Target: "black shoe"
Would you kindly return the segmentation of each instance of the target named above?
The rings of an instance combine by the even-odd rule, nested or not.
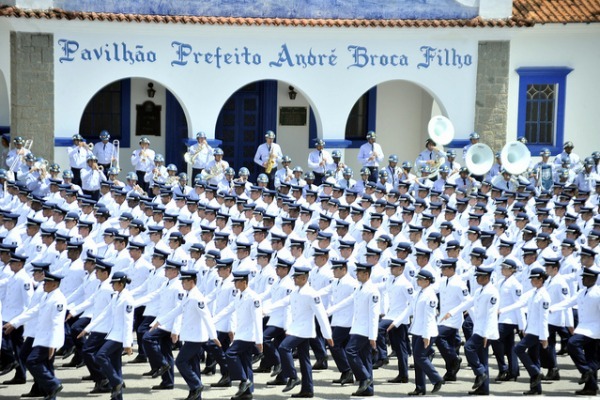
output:
[[[575,392],[575,395],[592,396],[596,396],[597,394],[597,390],[589,389],[583,389]]]
[[[541,383],[544,377],[542,373],[539,373],[531,379],[530,384],[530,388],[533,389]]]
[[[211,364],[207,365],[206,366],[201,372],[202,375],[207,375],[205,376],[214,375],[216,372],[216,361],[213,361]]]
[[[495,379],[495,382],[500,382],[505,381],[506,377],[510,374],[509,373],[508,371],[502,371],[504,372],[499,372],[499,373]]]
[[[438,392],[440,390],[442,386],[445,382],[444,380],[437,382],[434,386],[431,392],[432,394]]]
[[[281,365],[282,364],[278,364],[273,367],[270,377],[275,377],[280,374],[282,370]]]
[[[452,374],[449,372],[448,372],[443,376],[443,380],[449,382],[453,382],[457,381],[457,376]]]
[[[561,348],[561,350],[556,353],[557,356],[561,356],[569,354],[568,353],[567,348]]]
[[[361,381],[356,393],[360,393],[364,392],[368,390],[370,386],[373,382],[371,379],[367,379],[362,381]]]
[[[468,395],[488,396],[490,394],[486,392],[483,389],[479,388],[479,389],[471,391],[468,392]]]
[[[408,377],[404,377],[399,375],[394,378],[386,381],[389,383],[408,383]]]
[[[543,380],[546,381],[558,381],[560,380],[560,376],[558,368],[553,368],[548,371],[548,373],[544,376]]]
[[[294,387],[301,383],[301,382],[299,379],[289,378],[284,389],[283,388],[282,392],[287,392],[291,391]]]
[[[594,373],[591,371],[586,371],[586,372],[582,374],[581,378],[579,379],[578,384],[583,384],[589,381],[593,377]]]
[[[259,353],[259,354],[254,355],[252,359],[252,364],[258,363],[259,362],[264,358],[264,354],[263,353]]]
[[[14,377],[10,380],[8,380],[1,383],[4,385],[14,385],[25,384],[27,379]]]
[[[158,385],[152,386],[152,390],[170,390],[174,389],[174,385],[165,385],[162,384]]]
[[[0,371],[0,376],[5,375],[9,373],[13,370],[18,366],[18,364],[17,362],[13,362],[3,367]]]
[[[384,359],[380,359],[376,362],[373,365],[373,370],[378,369],[383,366],[389,364],[389,360],[386,358]]]
[[[513,381],[517,382],[518,375],[512,375],[511,373],[507,372],[504,374],[503,374],[500,381],[502,382]]]
[[[333,380],[332,383],[337,384],[341,384],[342,386],[345,384],[352,384],[354,383],[354,379],[352,371],[351,370],[342,373],[340,379]]]
[[[147,357],[143,356],[141,356],[138,354],[134,359],[128,362],[128,364],[137,364],[146,363],[147,361]]]
[[[76,349],[75,350],[75,346],[73,346],[63,352],[62,357],[62,359],[66,359],[74,354]]]
[[[478,389],[483,385],[485,381],[488,377],[487,374],[483,374],[481,375],[477,375],[474,383],[472,387],[473,390],[477,390]]]
[[[271,381],[268,381],[267,384],[269,386],[279,386],[286,385],[287,383],[287,381],[281,378],[278,377]]]
[[[90,392],[91,394],[100,393],[111,393],[111,390],[108,379],[105,379],[100,382],[96,383],[95,387]]]
[[[291,397],[294,398],[313,398],[314,396],[313,392],[299,392],[301,393],[292,394]]]
[[[111,389],[111,400],[114,399],[118,398],[122,395],[123,391],[124,384],[122,382]]]
[[[69,362],[61,365],[63,366],[60,367],[65,368],[76,368],[83,362],[77,361],[75,358],[77,357],[73,357],[73,359]]]
[[[426,394],[425,391],[420,390],[416,389],[411,392],[407,393],[408,396],[424,396]]]
[[[240,382],[238,389],[238,390],[234,396],[234,397],[238,397],[243,395],[244,394],[252,387],[252,382],[249,380],[244,381]]]
[[[529,389],[531,390],[525,391],[524,390],[523,395],[540,395],[542,394],[541,391],[539,393],[538,391],[534,389]]]
[[[34,385],[28,393],[21,394],[20,398],[38,398],[46,396],[37,388],[35,384]]]
[[[230,387],[232,386],[229,374],[226,374],[221,377],[219,381],[210,385],[212,387]]]
[[[326,356],[325,358],[318,359],[312,367],[313,370],[326,370],[328,367],[327,360]]]
[[[253,369],[253,372],[256,373],[269,373],[271,372],[271,368],[269,367],[260,367]]]
[[[152,369],[151,370],[143,373],[142,376],[153,376],[156,371],[157,370]]]
[[[204,386],[201,386],[198,388],[190,391],[188,397],[184,400],[200,400],[201,398],[201,394],[204,388]]]
[[[58,386],[54,388],[51,392],[44,397],[44,400],[51,400],[55,398],[57,394],[63,390],[63,386],[64,385],[60,384]]]
[[[166,364],[162,364],[151,376],[152,378],[156,378],[161,376],[168,371],[169,371],[170,367],[170,365]]]
[[[239,396],[235,396],[235,395],[230,398],[232,400],[252,400],[253,398],[253,397],[252,393],[246,393]]]
[[[85,376],[84,376],[80,379],[83,381],[92,381],[93,379],[91,375],[87,375]]]

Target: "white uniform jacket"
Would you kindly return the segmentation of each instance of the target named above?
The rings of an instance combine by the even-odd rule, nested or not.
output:
[[[353,319],[350,334],[360,335],[369,338],[369,340],[376,340],[378,335],[378,326],[380,311],[380,304],[381,299],[379,290],[371,280],[359,285],[354,292]]]
[[[499,338],[498,325],[498,308],[499,294],[497,289],[490,282],[482,287],[478,287],[474,292],[473,297],[469,300],[459,305],[450,311],[450,315],[455,315],[473,307],[474,311],[468,311],[474,323],[473,333],[487,339],[494,340]]]

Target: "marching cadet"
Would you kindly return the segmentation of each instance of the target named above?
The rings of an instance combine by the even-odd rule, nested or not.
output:
[[[548,345],[541,355],[541,366],[548,368],[548,372],[544,377],[545,381],[561,380],[560,379],[556,355],[556,335],[558,334],[562,340],[567,340],[570,335],[569,328],[574,327],[573,314],[570,308],[564,311],[552,313],[548,317]],[[546,283],[546,288],[550,297],[550,304],[557,304],[569,298],[571,294],[568,283],[564,277],[559,274],[560,263],[561,259],[558,257],[552,258],[544,258],[544,266],[548,279]]]
[[[489,361],[488,346],[492,340],[497,340],[499,336],[498,331],[498,301],[499,295],[498,291],[491,283],[492,267],[485,267],[480,265],[475,268],[474,275],[480,287],[473,291],[473,297],[464,301],[445,314],[442,320],[446,320],[457,314],[473,307],[474,309],[472,316],[473,324],[473,332],[465,344],[465,356],[476,377],[469,395],[489,395]]]
[[[278,258],[275,270],[277,277],[271,288],[262,299],[263,303],[263,313],[268,316],[266,327],[263,331],[263,351],[264,357],[259,368],[260,369],[272,371],[271,376],[275,376],[274,380],[267,382],[268,385],[285,385],[287,382],[280,375],[282,370],[280,357],[277,349],[287,334],[285,332],[290,322],[291,317],[289,306],[289,302],[282,303],[281,300],[287,298],[291,293],[294,288],[294,284],[289,274],[291,268],[294,263],[289,260]],[[266,251],[262,253],[262,249],[259,249],[259,254],[269,254]],[[268,257],[262,256],[266,261]],[[253,280],[254,283],[258,278]]]
[[[435,342],[445,363],[446,371],[447,371],[443,377],[444,381],[456,381],[456,375],[459,370],[462,359],[458,355],[456,349],[460,346],[459,331],[464,321],[462,313],[458,313],[452,317],[442,321],[438,325],[439,334]],[[439,287],[440,315],[444,315],[455,307],[466,301],[470,300],[469,290],[461,277],[456,272],[456,268],[458,260],[455,258],[440,259],[440,265],[442,276]]]
[[[582,375],[577,384],[584,384],[583,389],[576,391],[575,395],[596,396],[598,389],[596,373],[598,368],[597,357],[597,343],[600,338],[600,288],[597,284],[598,277],[600,270],[595,266],[593,267],[584,267],[581,274],[582,282],[582,287],[577,294],[558,304],[553,304],[550,308],[550,313],[559,312],[576,305],[579,311],[579,319],[578,324],[568,342],[568,352],[576,367]]]
[[[354,292],[353,299],[353,316],[348,343],[345,348],[349,363],[353,373],[359,382],[359,386],[352,396],[372,396],[374,392],[373,379],[373,369],[371,351],[377,348],[376,342],[378,333],[378,325],[380,310],[380,292],[378,288],[370,279],[372,264],[356,263],[356,269],[357,279],[360,284]]]
[[[519,374],[519,367],[516,353],[513,351],[515,343],[515,334],[523,330],[525,326],[524,316],[521,310],[515,310],[500,314],[498,318],[498,326],[499,336],[498,340],[492,341],[492,348],[497,361],[499,371],[495,381],[500,382],[514,380],[515,382]],[[520,298],[522,294],[522,285],[517,279],[515,274],[518,268],[518,265],[515,260],[507,258],[500,263],[502,277],[496,281],[496,286],[499,292],[499,308],[501,309],[517,302]],[[508,365],[506,364],[505,356],[508,361]]]
[[[432,389],[431,393],[435,393],[439,391],[444,383],[443,379],[439,374],[433,365],[429,357],[432,346],[438,334],[438,330],[435,318],[438,302],[435,292],[432,285],[436,280],[434,274],[426,269],[421,269],[416,276],[416,280],[420,289],[410,307],[406,307],[402,313],[391,323],[387,329],[388,333],[395,328],[401,326],[408,316],[412,315],[413,319],[409,331],[412,335],[412,349],[415,368],[415,381],[416,387],[413,391],[408,393],[409,396],[420,396],[426,394],[426,375],[434,385]]]
[[[160,292],[166,286],[167,278],[165,275],[165,262],[169,254],[168,252],[155,248],[153,253],[151,262],[154,268],[142,285],[131,291],[131,295],[135,300],[135,307],[145,306],[143,313],[143,318],[137,330],[138,339],[138,355],[129,363],[145,363],[147,359],[143,343],[143,336],[149,329],[151,324],[156,318],[160,305]]]
[[[180,318],[176,318],[169,323],[164,323],[157,329],[151,329],[146,332],[143,337],[143,346],[151,367],[151,378],[161,377],[161,383],[152,387],[152,390],[169,390],[174,388],[174,360],[172,350],[172,344],[177,342],[172,333],[175,324],[181,324]],[[166,285],[162,287],[159,296],[159,306],[157,312],[157,318],[149,325],[154,326],[160,318],[179,306],[184,295],[182,284],[179,278],[179,272],[184,263],[173,260],[167,260],[165,266],[165,275],[167,279]]]
[[[67,302],[59,287],[62,276],[46,272],[44,278],[44,290],[46,294],[39,303],[12,319],[2,326],[7,335],[28,321],[32,320],[36,321],[35,332],[35,338],[33,342],[31,352],[27,358],[26,365],[40,389],[44,394],[46,399],[54,399],[63,388],[61,381],[55,377],[53,363],[56,350],[63,346],[65,336],[64,324]],[[18,263],[21,259],[16,259]]]
[[[189,388],[189,394],[186,400],[200,400],[202,391],[204,387],[201,380],[200,363],[200,356],[203,350],[203,344],[212,339],[216,346],[220,346],[213,321],[204,297],[197,287],[197,271],[182,271],[180,278],[185,294],[181,302],[170,313],[158,317],[152,327],[152,331],[164,324],[172,324],[172,337],[181,340],[183,344],[175,361],[176,366]]]
[[[233,280],[232,269],[233,259],[229,258],[216,258],[216,264],[217,272],[220,280],[215,280],[216,289],[206,296],[206,301],[214,317],[220,314],[220,318],[213,318],[216,328],[220,346],[217,346],[216,342],[208,341],[205,347],[210,356],[206,360],[206,366],[202,373],[208,375],[214,374],[216,370],[216,364],[219,364],[222,376],[218,382],[211,384],[211,387],[227,387],[231,386],[231,382],[225,352],[229,347],[231,340],[229,334],[232,330],[233,318],[233,314],[220,313],[229,305],[234,302],[238,293]],[[209,256],[213,251],[212,249],[207,256],[207,262]]]
[[[258,267],[258,271],[256,273],[254,265],[251,274],[254,269],[254,275],[252,280],[250,286],[263,301],[268,295],[277,279],[276,270],[269,262],[274,251],[269,249],[257,248],[256,265]],[[249,254],[251,245],[244,243],[236,242],[238,249],[238,255],[240,250],[244,259],[250,260]],[[289,260],[279,257],[277,261],[276,265],[277,267],[282,259],[289,263]],[[243,268],[239,268],[239,270],[248,270]],[[241,243],[242,248],[239,247]]]
[[[75,315],[83,310],[85,315],[89,313],[90,319],[89,323],[99,316],[106,306],[110,304],[114,291],[110,279],[113,264],[97,258],[95,260],[95,274],[100,284],[96,292],[82,303],[72,307],[69,313]],[[94,359],[94,355],[100,348],[106,335],[109,331],[110,323],[106,318],[101,324],[97,324],[94,328],[89,330],[89,334],[81,349],[83,361],[90,372],[90,379],[96,384],[90,393],[109,393],[111,388],[105,376]],[[82,340],[81,328],[77,336],[77,340]]]
[[[133,333],[133,318],[134,300],[126,286],[130,281],[126,274],[122,272],[115,272],[110,280],[115,292],[109,305],[81,332],[80,337],[94,331],[95,327],[103,324],[107,319],[108,333],[100,348],[92,357],[108,380],[111,390],[111,400],[122,400],[123,385],[122,366],[122,353],[132,355]]]
[[[350,332],[352,324],[353,302],[353,295],[358,285],[357,281],[348,272],[348,261],[344,259],[340,260],[332,260],[332,268],[334,279],[329,285],[319,291],[319,295],[322,297],[326,295],[331,297],[331,305],[327,310],[327,314],[331,316],[332,339],[334,342],[334,346],[330,348],[332,356],[341,375],[339,379],[334,380],[332,383],[347,384],[354,383],[354,378],[346,353],[345,348],[350,337]]]
[[[549,278],[545,271],[541,268],[533,268],[529,273],[533,289],[523,294],[518,302],[499,310],[500,314],[527,306],[527,325],[525,329],[523,338],[515,347],[514,352],[521,361],[528,372],[530,376],[530,390],[523,392],[526,395],[534,395],[542,393],[542,387],[541,382],[544,378],[541,371],[540,360],[540,352],[548,347],[548,321],[549,309],[551,298],[543,284]]]
[[[6,281],[0,282],[0,286],[4,286],[6,294],[2,301],[2,311],[3,323],[9,322],[24,312],[29,307],[34,292],[31,280],[24,268],[26,257],[15,253],[11,252],[7,261],[13,274]],[[24,329],[21,325],[17,326],[12,325],[14,328],[2,335],[2,344],[1,346],[4,364],[2,371],[0,371],[0,375],[6,375],[14,369],[16,370],[15,375],[11,381],[18,384],[25,383],[26,379],[25,364],[19,357],[23,343],[23,333]],[[3,250],[9,249],[3,244],[1,244]],[[6,254],[6,251],[1,252]]]
[[[234,339],[231,345],[226,352],[226,358],[231,380],[241,381],[238,390],[231,400],[241,399],[246,400],[252,399],[254,390],[254,380],[252,368],[252,355],[257,348],[260,354],[263,349],[262,306],[259,296],[248,286],[250,271],[238,271],[233,274],[233,280],[238,293],[233,301],[215,317],[216,321],[223,315],[234,313],[235,317],[230,334]]]
[[[414,297],[414,290],[412,285],[404,275],[406,260],[395,258],[391,258],[389,264],[391,275],[387,282],[387,291],[389,299],[386,309],[379,323],[377,343],[378,348],[379,366],[388,364],[388,358],[386,340],[386,333],[387,329],[406,308],[410,307]],[[410,320],[410,316],[406,315],[404,320],[400,321],[399,325],[388,332],[389,339],[392,349],[396,354],[398,362],[398,375],[394,378],[387,381],[390,383],[408,383],[408,359],[410,351],[410,344],[408,336],[408,331]]]
[[[282,373],[280,378],[288,380],[283,392],[288,392],[294,389],[297,385],[301,384],[301,392],[292,394],[292,398],[310,398],[314,396],[312,373],[309,355],[309,339],[316,337],[315,317],[319,324],[323,336],[330,347],[334,346],[328,319],[320,297],[315,290],[308,284],[308,275],[311,268],[295,265],[293,277],[297,289],[292,292],[289,299],[284,299],[290,304],[292,320],[286,333],[287,335],[280,345],[278,350],[281,358]],[[292,353],[296,347],[302,376],[302,380],[299,379],[294,364]]]

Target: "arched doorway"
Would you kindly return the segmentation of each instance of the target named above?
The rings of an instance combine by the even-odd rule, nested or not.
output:
[[[237,90],[226,102],[222,108],[216,124],[215,137],[222,142],[220,147],[224,150],[224,158],[236,171],[243,167],[249,168],[253,180],[257,175],[258,167],[253,160],[257,148],[264,140],[264,133],[268,130],[277,131],[277,80],[263,80],[261,81],[253,82]]]
[[[151,142],[151,148],[158,154],[164,154],[167,164],[172,163],[178,166],[180,171],[185,171],[186,165],[183,160],[183,154],[185,153],[188,133],[188,125],[184,110],[175,96],[165,87],[157,82],[142,78],[126,78],[108,84],[95,93],[86,106],[80,120],[79,133],[89,142],[98,142],[100,132],[106,130],[111,134],[111,141],[118,140],[120,145],[119,158],[119,165],[125,173],[132,169],[129,158],[131,151],[137,148],[139,139],[144,136],[149,138]]]

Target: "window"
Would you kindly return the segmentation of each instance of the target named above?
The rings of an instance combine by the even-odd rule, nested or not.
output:
[[[566,76],[573,70],[565,67],[550,67],[548,68],[520,68],[516,71],[519,75],[519,100],[517,137],[526,137],[531,154],[538,154],[542,148],[549,148],[553,154],[561,153],[564,140],[564,117],[566,86]]]
[[[327,147],[354,148],[359,148],[366,140],[366,134],[370,131],[376,131],[376,116],[377,88],[375,86],[363,94],[354,105],[351,110],[346,123],[345,134],[345,140],[335,141],[326,139]],[[309,119],[309,148],[314,148],[317,135],[316,122],[313,113],[311,109]]]
[[[87,105],[82,116],[79,129],[79,133],[89,142],[97,142],[101,131],[106,130],[111,134],[111,140],[121,140],[120,147],[129,147],[130,135],[130,79],[125,79],[109,84],[96,93]]]

